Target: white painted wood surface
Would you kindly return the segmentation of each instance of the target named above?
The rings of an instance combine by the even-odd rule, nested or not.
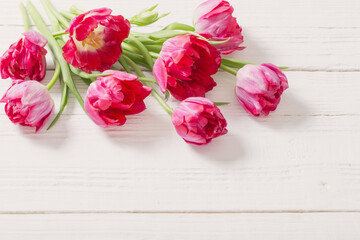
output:
[[[95,214],[69,214],[33,215],[0,215],[0,223],[6,229],[2,231],[2,239],[43,240],[58,240],[66,239],[89,240],[101,239],[114,240],[122,239],[133,240],[143,239],[180,240],[215,240],[222,239],[237,240],[241,239],[248,240],[255,240],[272,239],[283,240],[326,239],[330,240],[347,239],[358,239],[353,237],[359,235],[359,215],[355,213],[320,213],[298,214],[289,213],[279,214],[255,213],[257,214]]]
[[[290,88],[284,95],[278,110],[267,118],[254,119],[248,116],[237,103],[233,93],[234,79],[226,73],[219,73],[216,77],[219,86],[207,96],[216,101],[228,101],[232,104],[221,108],[229,124],[229,134],[204,147],[188,146],[177,136],[168,117],[152,98],[147,100],[148,110],[137,116],[132,116],[124,127],[103,130],[95,126],[82,111],[73,98],[69,99],[69,105],[59,123],[49,132],[44,131],[36,135],[31,130],[12,125],[0,107],[0,239],[218,239],[360,239],[360,14],[360,2],[356,0],[291,0],[250,0],[230,1],[236,9],[235,13],[244,29],[246,50],[233,56],[253,62],[270,62],[291,67],[286,73],[289,79]],[[22,31],[18,1],[0,1],[0,53],[4,52],[9,45],[18,39]],[[168,18],[157,23],[154,29],[172,21],[191,23],[192,11],[201,1],[197,0],[170,1],[158,0],[160,10],[173,12]],[[116,12],[129,16],[154,2],[141,0],[127,1],[93,1],[77,0],[76,5],[85,8],[108,6]],[[59,9],[68,9],[75,1],[53,1]],[[55,102],[59,102],[60,90],[57,84],[52,91]],[[6,92],[10,80],[1,80],[0,93]],[[84,94],[87,88],[80,83],[79,89]]]

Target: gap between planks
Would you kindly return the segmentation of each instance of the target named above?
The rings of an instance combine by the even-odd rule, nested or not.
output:
[[[61,215],[80,214],[78,215],[85,214],[140,214],[138,215],[145,214],[143,215],[150,214],[220,214],[279,214],[312,214],[316,213],[318,214],[325,213],[323,214],[332,213],[360,213],[360,210],[272,210],[274,211],[268,210],[248,210],[246,211],[0,211],[0,215]]]
[[[248,27],[255,28],[286,28],[299,29],[303,28],[312,29],[360,29],[360,27],[355,27],[357,26],[351,27],[336,27],[328,26],[330,27],[322,26],[315,27],[305,26],[290,26],[292,27],[286,26],[267,26],[261,25],[255,26],[257,25],[252,25]],[[0,27],[24,27],[24,25],[22,24],[6,24],[0,23]],[[155,25],[145,26],[146,27],[150,27],[163,28],[167,26],[165,25],[159,25],[153,24]],[[142,28],[144,27],[138,26],[132,26],[132,28]],[[35,25],[33,24],[28,25],[31,27],[35,27]],[[244,28],[247,27],[243,25],[240,27]],[[51,25],[47,24],[48,27],[51,27]]]

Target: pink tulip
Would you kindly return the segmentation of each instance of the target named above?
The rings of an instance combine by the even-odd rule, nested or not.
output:
[[[103,73],[111,73],[112,75],[103,77],[99,77],[96,81],[92,83],[88,89],[85,101],[85,110],[93,121],[98,125],[102,127],[115,126],[120,126],[125,124],[126,120],[126,115],[132,115],[140,113],[146,109],[146,107],[143,101],[151,92],[151,88],[144,86],[141,82],[137,81],[138,77],[135,75],[129,74],[124,72],[108,70]]]
[[[243,47],[239,47],[243,42],[242,28],[238,24],[236,18],[232,16],[234,10],[232,6],[227,1],[219,0],[208,0],[200,5],[195,11],[194,24],[196,32],[213,41],[224,41],[230,38],[228,42],[215,46],[223,54],[227,54],[231,53],[235,51],[244,49]]]
[[[128,37],[130,30],[130,23],[121,16],[116,16],[110,15],[113,10],[106,8],[102,8],[98,9],[92,10],[73,18],[67,31],[70,38],[63,48],[63,56],[67,62],[76,68],[80,68],[87,73],[96,70],[102,71],[110,69],[112,65],[118,61],[122,53],[121,42]]]
[[[189,98],[181,102],[180,106],[175,109],[172,117],[172,121],[175,127],[178,134],[188,143],[198,145],[204,145],[210,143],[213,139],[226,134],[228,132],[226,128],[227,124],[226,120],[221,113],[218,107],[214,105],[214,103],[208,99],[200,97],[192,97],[194,98]]]
[[[189,97],[204,97],[206,92],[210,91],[217,85],[211,76],[217,72],[221,62],[221,57],[219,52],[211,45],[207,42],[191,35],[181,35],[167,40],[163,45],[161,53],[154,66],[153,72],[162,92],[169,90],[174,97],[179,100],[183,100]]]
[[[15,124],[19,124],[23,126],[36,127],[36,132],[43,128],[43,127],[51,115],[54,109],[54,103],[48,91],[45,86],[36,81],[27,81],[20,80],[12,82],[14,83],[7,91],[3,97],[0,101],[2,103],[6,103],[5,107],[5,111],[10,120]]]
[[[260,116],[261,114],[268,116],[270,112],[276,110],[281,98],[282,93],[288,88],[288,82],[286,77],[282,71],[276,66],[272,64],[262,64],[260,65],[247,65],[238,71],[236,87],[236,93],[238,100],[245,110],[254,116]]]
[[[40,81],[44,79],[46,71],[46,61],[45,56],[47,52],[44,47],[47,43],[46,38],[42,36],[42,35],[35,31],[28,31],[22,34],[25,36],[17,42],[11,45],[10,47],[3,55],[0,59],[0,65],[1,75],[3,79],[10,78],[14,80],[28,80],[30,79]]]

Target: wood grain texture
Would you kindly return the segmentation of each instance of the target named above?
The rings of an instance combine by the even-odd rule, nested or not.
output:
[[[143,239],[166,240],[170,239],[175,240],[221,240],[258,240],[269,239],[286,240],[290,239],[295,240],[312,239],[323,240],[356,239],[360,236],[358,225],[360,218],[360,213],[337,213],[335,214],[210,214],[106,214],[92,215],[86,214],[76,215],[72,214],[68,215],[0,215],[1,228],[0,235],[1,240],[46,240],[50,239],[55,240],[65,239],[88,240],[100,239],[115,240],[121,239],[134,240]]]
[[[315,2],[311,0],[291,0],[293,1],[281,0],[268,1],[260,0],[244,0],[240,1],[232,0],[228,0],[235,8],[235,14],[240,24],[245,27],[252,26],[263,26],[267,27],[271,26],[294,27],[328,27],[355,28],[359,28],[358,14],[360,11],[360,3],[356,0],[318,0]],[[75,2],[72,0],[53,0],[54,5],[61,10],[67,10],[74,4],[84,9],[89,9],[102,7],[106,6],[112,8],[116,14],[121,14],[126,17],[130,17],[137,13],[143,8],[153,5],[155,3],[144,0],[139,0],[135,1],[131,4],[124,0],[91,1],[85,0],[78,0]],[[171,17],[161,20],[160,24],[168,23],[169,19],[186,23],[191,24],[194,10],[203,0],[186,0],[180,1],[158,0],[159,6],[159,10],[163,12],[171,12]],[[22,23],[18,9],[18,5],[21,0],[6,1],[6,6],[0,9],[0,23],[14,25],[18,25]],[[39,0],[33,0],[37,7],[43,12]]]
[[[204,147],[189,146],[178,137],[167,115],[152,98],[146,100],[148,110],[137,116],[130,116],[125,127],[105,129],[97,128],[80,108],[73,97],[58,124],[49,132],[43,131],[35,135],[32,130],[13,125],[0,108],[0,240],[53,239],[137,239],[235,239],[263,240],[314,239],[318,240],[359,239],[360,201],[360,106],[360,17],[360,2],[356,0],[275,0],[271,1],[257,0],[230,1],[235,9],[235,15],[244,29],[246,50],[231,56],[257,63],[270,62],[291,67],[286,73],[290,84],[277,111],[267,118],[253,119],[239,106],[234,95],[234,77],[222,72],[215,76],[219,86],[207,95],[211,100],[232,103],[220,108],[229,122],[229,134]],[[0,2],[0,53],[21,36],[22,22],[18,8],[19,0]],[[160,12],[172,11],[171,15],[143,31],[154,31],[169,22],[178,21],[191,24],[193,10],[202,0],[188,0],[178,1],[158,0]],[[75,4],[87,9],[105,6],[113,8],[115,13],[130,17],[152,2],[141,0],[134,0],[131,5],[125,1],[111,0],[103,1],[77,0]],[[75,2],[68,0],[53,0],[58,9],[68,9]],[[60,88],[57,84],[51,92],[57,107],[60,99]],[[0,95],[9,87],[10,80],[1,80]],[[84,96],[87,86],[79,82],[79,90]],[[43,14],[39,0],[33,1]],[[48,68],[53,69],[50,54]],[[54,71],[49,70],[46,83]],[[176,106],[177,102],[171,99],[169,104]]]
[[[360,47],[358,47],[360,40],[360,28],[313,28],[269,27],[247,27],[243,29],[246,49],[238,53],[230,55],[230,57],[236,58],[255,63],[263,63],[270,62],[282,66],[288,66],[292,70],[297,70],[336,71],[360,71]],[[3,53],[11,44],[19,39],[24,29],[20,26],[0,26],[0,32],[9,32],[5,36],[0,39],[0,52]],[[47,56],[50,69],[54,69],[50,54]],[[136,31],[142,31],[138,27]],[[148,27],[145,31],[150,31]],[[161,28],[151,28],[157,30]]]
[[[140,115],[131,117],[125,126],[104,130],[95,126],[85,115],[75,101],[71,101],[66,113],[52,131],[34,135],[32,130],[19,127],[10,123],[2,112],[0,116],[0,144],[2,153],[9,157],[0,161],[0,212],[33,211],[109,211],[158,211],[162,212],[203,211],[291,211],[316,210],[327,211],[360,211],[359,166],[360,117],[359,110],[352,103],[359,102],[360,73],[312,72],[287,72],[291,87],[285,95],[279,109],[267,118],[253,119],[240,108],[231,92],[234,83],[224,72],[218,75],[219,86],[210,96],[217,101],[231,101],[230,105],[221,108],[229,123],[229,134],[204,147],[193,147],[186,144],[176,134],[168,116],[152,98],[147,101],[148,110]],[[14,154],[19,145],[23,151]],[[80,90],[85,93],[85,86],[81,84]],[[59,89],[54,89],[54,96],[59,93]]]

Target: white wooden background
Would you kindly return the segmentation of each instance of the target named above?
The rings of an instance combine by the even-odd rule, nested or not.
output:
[[[0,107],[0,239],[38,239],[124,239],[128,240],[151,239],[182,240],[186,239],[223,240],[305,239],[328,240],[360,239],[360,0],[230,0],[240,23],[244,29],[246,50],[233,56],[258,63],[270,62],[291,67],[286,73],[290,84],[277,111],[267,118],[253,119],[237,104],[233,93],[234,79],[226,73],[215,75],[219,86],[207,96],[216,101],[230,101],[232,105],[221,108],[229,124],[229,134],[204,147],[189,146],[177,136],[168,116],[152,98],[147,100],[148,109],[140,115],[131,117],[124,127],[105,130],[96,127],[84,114],[73,98],[60,121],[50,132],[43,131],[35,136],[32,130],[12,125]],[[97,1],[93,0],[54,0],[55,5],[60,9],[68,9],[74,2],[82,8],[111,7],[116,13],[131,16],[144,7],[160,2],[160,10],[173,12],[168,18],[157,23],[157,28],[171,21],[180,21],[191,24],[193,10],[201,0],[159,0],[155,1],[137,0],[128,1],[122,0]],[[22,26],[17,0],[8,1],[2,0],[0,4],[0,49],[2,54],[9,45],[20,37]],[[58,84],[51,92],[58,105],[61,89]],[[2,95],[10,84],[10,80],[1,80],[0,91]],[[79,89],[85,94],[86,87],[80,83]]]

